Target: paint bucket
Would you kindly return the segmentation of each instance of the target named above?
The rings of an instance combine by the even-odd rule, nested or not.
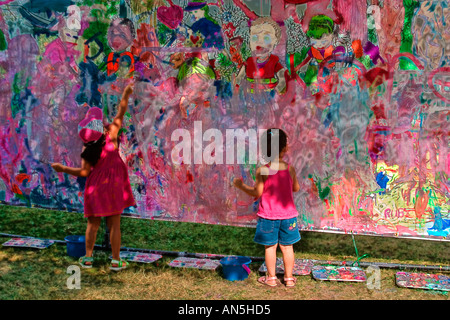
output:
[[[226,257],[221,259],[220,262],[222,266],[224,276],[226,280],[233,281],[240,281],[244,280],[248,277],[251,272],[248,266],[251,262],[251,258],[240,256],[235,256],[231,257]]]
[[[78,258],[86,255],[85,238],[85,236],[73,235],[69,235],[71,236],[66,236],[65,239],[67,246],[67,255],[73,257]]]

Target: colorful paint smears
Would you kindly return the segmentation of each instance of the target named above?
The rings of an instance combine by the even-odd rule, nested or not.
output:
[[[47,248],[56,242],[54,241],[45,239],[27,238],[12,238],[2,244],[2,246],[19,247],[43,249]]]
[[[122,251],[121,253],[120,251],[120,258],[128,261],[142,263],[152,263],[162,258],[162,255],[154,254],[139,252]],[[110,256],[110,259],[112,259],[112,256]]]
[[[415,289],[436,290],[441,291],[450,291],[450,279],[448,276],[435,274],[413,273],[405,272],[396,272],[396,284],[400,287],[410,288]]]
[[[279,127],[288,132],[290,149],[285,160],[295,167],[302,188],[295,196],[301,230],[446,240],[449,236],[450,154],[449,141],[450,93],[450,9],[447,1],[394,0],[390,1],[340,0],[274,0],[262,3],[237,0],[162,0],[156,1],[120,0],[39,1],[38,0],[0,1],[0,202],[4,204],[32,206],[77,212],[82,211],[85,180],[54,172],[48,163],[58,162],[71,166],[79,166],[82,143],[77,136],[78,123],[90,107],[100,107],[110,122],[114,116],[123,88],[134,79],[137,83],[124,124],[120,147],[121,156],[127,165],[137,206],[126,210],[127,214],[140,218],[255,227],[258,203],[230,186],[230,178],[240,177],[252,184],[258,164],[251,161],[253,144],[247,140],[222,139],[230,129],[240,129],[244,136],[252,130]],[[195,141],[195,128],[200,123],[200,143],[185,152],[175,152],[180,141]],[[228,146],[232,152],[223,156]]]
[[[310,275],[314,264],[311,260],[303,259],[295,259],[295,261],[292,273],[294,275],[301,276],[306,275]],[[277,258],[276,261],[276,274],[284,274],[284,264],[282,258]],[[265,263],[265,261],[261,266],[258,271],[261,273],[266,273],[267,271],[267,267]]]
[[[365,273],[361,268],[355,267],[349,267],[327,266],[314,266],[312,269],[312,274],[314,279],[322,281],[333,281],[356,282],[364,282],[368,279]]]
[[[215,260],[205,259],[192,258],[186,257],[181,257],[175,259],[169,263],[169,266],[173,267],[184,268],[193,268],[198,269],[213,270],[218,269],[216,268],[220,266],[220,262]]]

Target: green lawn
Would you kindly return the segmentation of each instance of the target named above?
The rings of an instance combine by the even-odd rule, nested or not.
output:
[[[96,251],[95,267],[89,270],[81,269],[81,290],[68,290],[66,283],[68,277],[67,268],[71,265],[76,265],[76,259],[67,256],[65,245],[56,244],[47,249],[41,250],[0,247],[0,299],[192,299],[197,300],[248,299],[252,300],[283,299],[438,299],[448,300],[448,293],[398,288],[395,284],[395,269],[381,269],[381,288],[370,290],[365,283],[318,282],[310,276],[299,277],[296,288],[288,289],[283,286],[275,288],[264,287],[256,282],[261,261],[251,263],[252,274],[245,281],[231,282],[224,279],[220,270],[214,271],[173,268],[167,265],[174,257],[166,257],[152,264],[132,263],[129,269],[116,273],[109,271],[109,252]],[[264,248],[253,242],[254,229],[236,227],[122,218],[122,245],[128,247],[171,251],[264,257]],[[14,234],[61,240],[69,234],[84,234],[86,221],[81,214],[46,210],[14,207],[0,205],[0,233]],[[442,242],[362,236],[355,236],[359,255],[371,254],[362,261],[437,265],[450,265],[449,242]],[[303,232],[301,241],[294,246],[296,258],[303,259],[355,261],[356,257],[351,236],[311,232]],[[101,245],[104,230],[100,229],[97,241]],[[1,238],[3,244],[8,238]]]

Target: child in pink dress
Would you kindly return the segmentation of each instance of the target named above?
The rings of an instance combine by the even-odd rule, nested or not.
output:
[[[282,160],[288,149],[286,133],[279,129],[268,129],[262,137],[262,139],[267,141],[267,147],[268,153],[271,153],[271,143],[278,144],[279,154],[270,155],[273,159],[266,165],[257,169],[256,174],[256,181],[254,187],[249,186],[243,183],[242,179],[234,179],[233,184],[238,188],[253,197],[257,198],[261,197],[259,202],[258,219],[254,241],[265,246],[265,261],[268,275],[259,278],[258,282],[273,287],[277,286],[276,267],[276,252],[278,243],[282,252],[285,272],[284,277],[284,282],[287,288],[295,286],[296,280],[293,276],[293,271],[295,260],[293,248],[293,244],[300,240],[300,234],[298,228],[297,219],[298,213],[293,198],[293,192],[297,192],[300,188],[294,167]]]
[[[117,271],[127,267],[128,263],[120,259],[121,234],[120,227],[121,214],[125,208],[136,205],[129,180],[127,167],[119,155],[119,143],[118,134],[123,122],[123,117],[127,109],[128,99],[133,90],[130,84],[124,90],[117,114],[112,123],[106,126],[103,125],[103,115],[101,109],[95,107],[90,108],[84,120],[79,123],[79,136],[85,143],[81,156],[82,160],[81,168],[71,168],[58,163],[53,163],[52,168],[58,172],[62,172],[81,177],[87,177],[84,195],[84,216],[89,219],[86,231],[86,256],[82,257],[79,262],[83,268],[91,268],[93,264],[93,250],[97,234],[101,221],[101,217],[106,217],[107,226],[110,232],[110,238],[112,253],[112,260],[110,269]]]

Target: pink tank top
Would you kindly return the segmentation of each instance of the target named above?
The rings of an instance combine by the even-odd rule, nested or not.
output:
[[[293,187],[293,182],[289,172],[289,164],[287,170],[279,170],[274,174],[267,175],[267,179],[264,183],[264,188],[259,204],[259,210],[257,214],[261,218],[273,220],[289,219],[298,216],[298,212],[294,203],[292,187]]]

